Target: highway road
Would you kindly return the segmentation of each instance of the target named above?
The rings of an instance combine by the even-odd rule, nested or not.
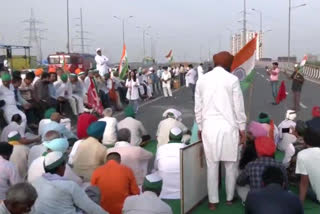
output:
[[[248,106],[249,91],[244,93],[247,115],[249,120],[257,120],[258,114],[263,111],[269,113],[272,119],[278,124],[284,119],[286,111],[293,106],[291,88],[291,81],[289,80],[282,74],[280,80],[285,80],[288,94],[287,99],[280,104],[275,106],[271,104],[273,100],[272,99],[271,86],[264,68],[256,68],[256,77],[253,85],[252,104],[250,108]],[[154,138],[156,133],[158,124],[162,118],[162,113],[169,108],[175,108],[181,111],[183,115],[183,122],[191,129],[194,119],[194,115],[193,108],[194,104],[191,97],[192,93],[190,88],[182,88],[174,92],[174,98],[168,98],[160,97],[143,104],[140,108],[137,118],[143,122],[150,135]],[[298,119],[307,120],[311,118],[311,111],[313,106],[320,105],[320,84],[310,81],[306,81],[304,85],[301,97],[301,110],[298,114]],[[122,113],[116,116],[119,120],[124,117]]]

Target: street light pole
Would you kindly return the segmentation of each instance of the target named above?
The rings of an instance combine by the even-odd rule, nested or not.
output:
[[[125,45],[125,21],[131,18],[133,18],[133,16],[130,16],[126,18],[122,18],[117,16],[113,16],[114,18],[120,20],[122,23],[122,33],[123,45]]]
[[[291,7],[292,9],[291,4],[291,0],[289,0],[289,11],[288,16],[289,14],[288,21],[288,65],[287,65],[289,69],[290,58],[291,52],[290,54],[291,50]]]
[[[246,18],[246,0],[244,0],[244,9],[243,14],[244,12],[243,28],[243,46],[245,46],[247,42],[247,37],[246,39],[247,35],[246,21],[247,23]]]
[[[69,21],[69,0],[67,0],[67,50],[69,54],[70,52],[70,36]]]
[[[258,13],[259,13],[260,19],[260,25],[259,40],[259,58],[262,58],[262,46],[263,30],[263,24],[262,19],[263,19],[262,15],[262,11],[258,10],[254,8],[252,10]]]

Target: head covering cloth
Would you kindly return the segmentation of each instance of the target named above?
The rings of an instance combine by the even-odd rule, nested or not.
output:
[[[273,139],[269,137],[259,137],[255,139],[255,148],[258,156],[261,157],[273,157],[276,150],[276,146]]]
[[[229,53],[230,52],[224,51],[223,52],[219,52],[219,53],[213,56],[213,61],[215,66],[220,66],[225,69],[228,70],[230,70],[231,67],[233,62],[234,56]]]
[[[96,121],[98,122],[94,122],[88,127],[87,132],[88,136],[95,137],[93,138],[99,139],[103,137],[101,136],[103,136],[106,125],[107,125],[106,122],[102,121]]]

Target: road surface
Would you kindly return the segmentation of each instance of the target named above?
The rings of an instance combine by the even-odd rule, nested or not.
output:
[[[158,124],[162,118],[162,113],[169,108],[175,108],[181,111],[183,115],[183,123],[191,129],[194,119],[194,112],[193,110],[194,104],[192,100],[191,88],[182,88],[174,92],[174,97],[168,98],[160,97],[144,104],[140,107],[137,119],[141,120],[149,133],[154,139],[156,134]],[[278,124],[283,120],[284,120],[286,111],[293,106],[291,88],[291,82],[282,74],[280,80],[285,80],[288,94],[287,99],[279,105],[275,106],[272,105],[272,96],[270,83],[268,80],[268,76],[263,68],[256,68],[257,71],[253,87],[252,105],[248,109],[248,98],[249,90],[244,94],[247,114],[249,121],[257,120],[258,114],[263,111],[269,113],[272,119]],[[307,120],[311,118],[311,111],[313,106],[320,105],[320,85],[310,81],[306,81],[304,85],[301,97],[301,110],[298,114],[298,119]],[[123,113],[117,115],[118,120],[120,120],[124,117]]]

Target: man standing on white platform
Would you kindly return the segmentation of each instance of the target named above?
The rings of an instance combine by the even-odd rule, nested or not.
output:
[[[199,138],[202,139],[208,168],[208,183],[209,209],[214,210],[219,202],[219,164],[223,161],[226,172],[226,186],[227,204],[232,204],[235,189],[238,163],[239,144],[245,142],[245,132],[246,118],[243,99],[243,95],[241,90],[239,81],[237,77],[229,73],[233,60],[233,56],[227,52],[221,52],[213,56],[215,67],[213,70],[205,74],[205,78],[200,78],[196,86],[195,99],[195,113],[196,119],[199,129]]]
[[[100,49],[99,47],[96,51],[97,55],[95,57],[96,65],[97,69],[99,72],[100,76],[102,76],[103,77],[107,72],[108,74],[108,68],[109,70],[108,64],[109,60],[106,56],[102,55],[101,47]]]

